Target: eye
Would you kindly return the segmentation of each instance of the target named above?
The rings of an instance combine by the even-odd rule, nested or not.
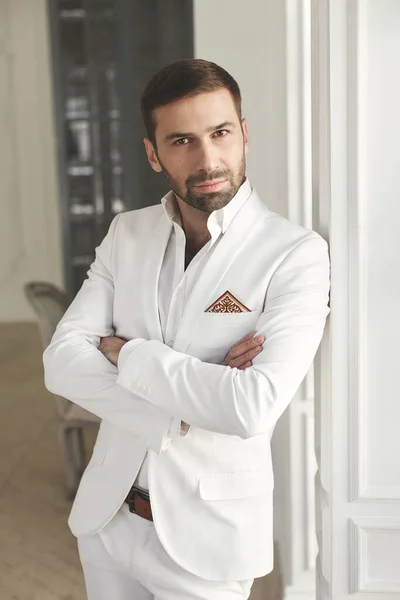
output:
[[[228,132],[227,130],[223,129],[219,130],[218,130],[214,133],[214,137],[215,136],[220,138],[225,136]]]
[[[180,138],[174,142],[174,145],[179,146],[183,146],[187,144],[189,140],[187,139],[189,138]]]

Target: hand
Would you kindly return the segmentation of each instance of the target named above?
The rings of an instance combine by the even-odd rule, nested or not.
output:
[[[117,366],[118,362],[118,359],[121,348],[125,345],[126,341],[121,338],[114,336],[108,336],[101,339],[98,349],[111,363]]]
[[[252,361],[262,350],[262,345],[265,340],[264,336],[253,337],[257,332],[253,331],[233,345],[221,364],[233,368],[238,368],[240,371],[252,366]]]

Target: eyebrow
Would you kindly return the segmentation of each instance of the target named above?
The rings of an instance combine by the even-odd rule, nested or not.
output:
[[[164,137],[164,141],[169,141],[175,139],[190,137],[194,137],[197,135],[192,132],[173,132]],[[216,126],[209,127],[205,131],[205,133],[208,133],[229,127],[234,128],[236,123],[226,121]]]

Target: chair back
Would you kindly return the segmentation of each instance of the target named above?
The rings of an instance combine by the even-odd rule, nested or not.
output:
[[[24,291],[26,298],[36,313],[43,351],[50,343],[56,328],[59,322],[63,316],[68,306],[67,294],[63,291],[53,284],[45,282],[37,282],[33,281],[24,285]],[[70,401],[55,394],[57,412],[60,419],[63,419],[71,405]]]
[[[68,306],[67,294],[63,291],[53,284],[45,282],[31,282],[24,285],[25,296],[36,313],[43,349],[43,350],[49,345],[58,324],[65,312]]]

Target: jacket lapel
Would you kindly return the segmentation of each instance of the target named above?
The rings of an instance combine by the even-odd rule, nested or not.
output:
[[[186,352],[199,319],[206,307],[213,299],[214,292],[232,263],[245,245],[248,237],[253,235],[260,227],[264,227],[265,220],[259,218],[269,211],[254,190],[252,195],[239,211],[226,231],[195,284],[191,294],[186,303],[175,341],[174,347],[177,351]]]
[[[172,227],[171,223],[163,212],[158,220],[154,229],[146,235],[143,251],[140,285],[142,292],[143,311],[145,328],[148,333],[148,339],[155,340],[164,341],[159,315],[158,300],[158,289],[159,277],[162,264]]]

